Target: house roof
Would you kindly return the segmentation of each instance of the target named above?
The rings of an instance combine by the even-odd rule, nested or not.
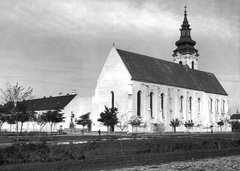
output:
[[[153,83],[166,85],[203,91],[210,93],[220,94],[223,95],[227,95],[226,91],[223,88],[217,79],[214,74],[197,70],[191,69],[186,65],[182,65],[175,63],[155,58],[143,55],[125,51],[118,49],[116,49],[118,53],[128,70],[133,80]]]
[[[231,115],[230,119],[240,119],[240,114],[234,114],[232,115]]]
[[[39,111],[46,110],[63,109],[67,106],[72,99],[77,95],[75,94],[73,95],[58,96],[54,97],[47,97],[36,99],[23,101],[26,106],[27,106],[28,110]]]

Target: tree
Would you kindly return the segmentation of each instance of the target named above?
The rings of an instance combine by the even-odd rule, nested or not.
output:
[[[163,134],[165,130],[165,128],[164,123],[160,122],[158,123],[153,123],[153,124],[155,128],[156,133],[160,133]]]
[[[5,114],[1,113],[0,114],[0,135],[2,130],[2,126],[6,121],[7,123],[7,118]]]
[[[4,101],[5,104],[9,104],[7,103],[13,104],[12,107],[12,108],[9,112],[9,114],[16,115],[13,117],[9,117],[10,124],[11,123],[13,123],[13,120],[11,119],[16,119],[15,121],[16,125],[17,137],[17,143],[18,141],[18,122],[19,117],[15,109],[17,105],[17,101],[18,102],[25,100],[31,99],[33,98],[32,94],[33,90],[31,87],[27,88],[26,92],[24,87],[18,85],[18,83],[17,82],[15,86],[13,86],[9,83],[6,83],[6,90],[0,89],[1,93],[2,91],[2,95],[1,97]]]
[[[122,133],[124,129],[128,126],[128,120],[127,113],[123,113],[125,114],[119,114],[118,116],[118,120],[117,127],[120,128],[121,132],[121,137],[120,141],[121,149],[121,155],[123,153],[122,148],[123,148],[122,141]]]
[[[92,123],[92,121],[89,117],[90,113],[89,111],[88,113],[84,114],[78,118],[80,119],[78,120],[76,120],[76,124],[84,126],[83,127],[83,136],[84,134],[84,127],[86,126],[90,127]]]
[[[27,107],[25,103],[23,102],[19,102],[21,103],[17,103],[17,105],[14,109],[14,114],[16,115],[17,121],[18,122],[22,123],[21,124],[20,129],[20,136],[22,132],[22,128],[24,123],[29,121],[31,117],[31,112],[27,110]]]
[[[137,127],[138,127],[143,123],[142,118],[143,117],[135,115],[131,117],[129,121],[129,124],[133,126],[131,127],[136,127],[136,133],[137,131]]]
[[[169,125],[174,129],[174,133],[176,133],[176,128],[180,126],[181,126],[182,122],[177,118],[176,118],[172,120]]]
[[[109,128],[110,126],[113,130],[114,126],[118,123],[117,112],[118,114],[118,109],[116,107],[110,108],[109,109],[106,105],[105,108],[104,112],[101,112],[100,115],[100,119],[99,117],[98,121],[103,123],[103,125],[107,126],[108,131],[109,133]]]
[[[43,114],[41,114],[35,117],[36,119],[37,124],[40,126],[38,137],[38,143],[39,141],[40,135],[42,130],[46,125],[48,122],[47,117]]]
[[[63,117],[63,114],[65,113],[60,113],[61,111],[57,109],[55,110],[49,110],[41,115],[41,120],[45,122],[49,123],[50,127],[50,132],[52,135],[52,129],[53,125],[57,123],[64,122],[65,117]]]
[[[194,126],[194,124],[192,120],[187,120],[189,121],[185,121],[184,125],[187,130],[190,131],[190,128],[191,130]]]
[[[197,123],[195,127],[199,129],[199,133],[200,131],[200,129],[203,125],[200,123],[198,123],[198,125]]]
[[[224,121],[222,120],[218,121],[220,122],[216,122],[218,126],[219,126],[221,131],[220,132],[220,141],[221,139],[222,128],[224,125]]]

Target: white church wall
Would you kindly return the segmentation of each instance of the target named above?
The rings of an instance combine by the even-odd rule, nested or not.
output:
[[[206,127],[210,127],[211,124],[215,125],[213,129],[215,132],[219,129],[216,123],[220,113],[219,108],[217,112],[215,104],[213,106],[213,111],[209,112],[209,100],[210,96],[213,100],[217,99],[227,101],[227,96],[205,93],[205,92],[188,89],[182,88],[163,85],[133,81],[133,102],[132,115],[137,115],[137,92],[140,91],[142,92],[141,101],[141,115],[143,119],[145,127],[141,126],[138,129],[138,131],[147,132],[154,132],[153,128],[153,123],[157,123],[162,122],[165,124],[167,133],[173,131],[169,125],[171,120],[176,118],[180,119],[183,123],[192,119],[195,125],[201,124],[204,125],[200,128],[195,127],[190,131],[211,131]],[[150,102],[150,94],[152,91],[154,95],[153,98],[153,117],[151,117]],[[182,132],[187,131],[183,124],[176,130]],[[162,92],[164,94],[164,98],[163,111],[161,108],[161,97]],[[180,102],[181,96],[183,97],[182,104],[182,110]],[[225,103],[225,114],[227,111],[227,103]],[[134,129],[129,131],[134,133]],[[190,96],[191,98],[191,105],[190,102]]]
[[[114,107],[117,107],[120,114],[125,113],[131,112],[131,107],[129,101],[131,101],[131,92],[129,92],[131,89],[131,79],[130,75],[115,48],[112,48],[104,65],[99,77],[97,81],[97,85],[95,91],[95,96],[93,100],[93,105],[92,116],[93,122],[93,126],[92,130],[97,131],[100,129],[102,131],[107,131],[107,130],[106,126],[100,125],[102,124],[96,120],[100,117],[100,113],[104,111],[104,106],[111,107],[112,107],[112,96],[111,92],[115,93],[114,94]]]

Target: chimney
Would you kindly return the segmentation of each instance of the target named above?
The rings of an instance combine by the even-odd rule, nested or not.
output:
[[[72,91],[72,95],[78,94],[77,93],[77,92],[74,88]]]
[[[62,96],[62,92],[61,93],[60,91],[59,96]]]

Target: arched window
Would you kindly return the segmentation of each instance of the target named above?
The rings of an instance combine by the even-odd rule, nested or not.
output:
[[[200,112],[201,106],[201,100],[202,99],[198,98],[198,112]]]
[[[220,100],[216,99],[216,112],[220,111],[219,110],[219,101]]]
[[[114,93],[115,92],[111,91],[111,107],[114,108]]]
[[[164,94],[162,92],[161,97],[161,107],[160,105],[162,112],[162,116],[164,119]]]
[[[191,113],[192,109],[192,97],[189,97],[189,110]]]
[[[181,61],[178,63],[182,65],[182,61]]]
[[[141,114],[141,91],[138,91],[137,96],[137,116],[140,116]]]
[[[222,112],[225,112],[225,102],[226,101],[222,100]]]
[[[150,112],[152,118],[153,116],[153,92],[151,92],[150,95]]]
[[[194,69],[194,61],[192,61],[192,69]]]
[[[182,113],[183,109],[183,96],[181,96],[180,99],[180,110]]]
[[[213,101],[211,97],[210,99],[210,110],[212,113],[213,109]]]

